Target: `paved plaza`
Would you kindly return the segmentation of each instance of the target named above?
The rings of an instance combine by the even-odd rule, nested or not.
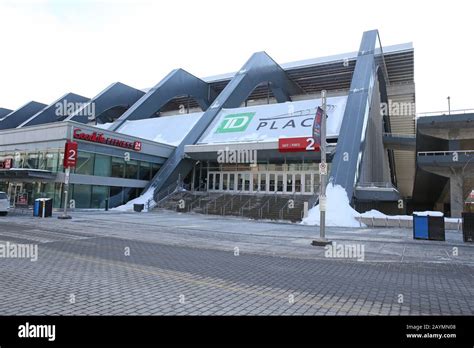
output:
[[[356,255],[329,255],[324,248],[311,246],[311,242],[319,233],[317,227],[280,223],[262,222],[233,218],[159,211],[151,213],[72,212],[73,220],[41,219],[16,213],[0,218],[0,243],[38,245],[38,259],[0,257],[0,315],[429,315],[472,315],[474,311],[474,244],[463,243],[461,231],[446,231],[446,242],[412,240],[412,230],[400,228],[328,228],[327,234],[336,246],[353,246],[364,253]]]

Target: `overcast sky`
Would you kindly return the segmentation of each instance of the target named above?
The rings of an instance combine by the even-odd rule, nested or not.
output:
[[[48,104],[69,91],[88,97],[93,97],[110,84],[119,81],[137,88],[151,87],[157,83],[172,69],[181,67],[200,77],[204,77],[238,70],[255,51],[265,51],[280,63],[354,51],[358,49],[363,30],[379,29],[383,46],[413,41],[415,52],[415,75],[417,106],[417,112],[447,110],[447,95],[451,96],[452,109],[474,108],[472,81],[474,82],[472,8],[468,1],[342,1],[256,0],[186,1],[182,0],[156,1],[87,1],[83,0],[31,1],[0,1],[0,38],[1,44],[0,67],[0,107],[15,109],[32,99]]]

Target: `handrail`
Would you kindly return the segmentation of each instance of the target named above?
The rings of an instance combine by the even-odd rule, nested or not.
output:
[[[283,219],[283,212],[284,210],[288,205],[290,201],[291,200],[295,201],[295,192],[292,192],[294,193],[290,196],[291,198],[287,200],[287,201],[283,207],[279,210],[279,215],[280,219]]]
[[[261,220],[263,217],[263,210],[267,204],[267,207],[268,205],[267,212],[269,212],[269,203],[272,198],[274,197],[270,196],[271,197],[268,197],[266,201],[259,210],[260,210],[259,212]]]
[[[154,201],[155,203],[155,207],[159,207],[160,204],[167,198],[172,194],[177,191],[180,186],[179,183],[174,183],[168,186],[157,195],[147,201],[146,206],[147,204],[147,209],[148,211],[152,203],[150,202]]]
[[[470,154],[474,154],[474,150],[454,150],[452,151],[428,151],[418,152],[417,155],[420,156],[428,156],[447,155],[451,155],[454,153],[460,154],[464,154],[468,155]]]
[[[355,186],[357,187],[368,188],[394,188],[393,184],[389,182],[370,182],[366,183],[359,183]]]
[[[416,136],[415,134],[407,134],[397,133],[383,132],[383,136],[398,137],[413,139],[417,137]]]
[[[208,214],[209,206],[213,203],[215,203],[215,209],[216,207],[216,201],[224,195],[222,194],[209,201],[207,203],[205,208],[206,214]]]
[[[241,208],[239,210],[239,215],[242,216],[243,216],[243,211],[246,205],[249,203],[250,203],[253,197],[251,196],[248,201],[245,202],[243,206],[241,206]],[[249,204],[249,208],[250,208],[250,204]]]
[[[416,117],[422,117],[431,115],[436,116],[438,115],[443,116],[448,116],[453,114],[457,114],[474,113],[474,109],[457,109],[455,110],[446,110],[438,111],[426,112],[418,113],[417,112]]]

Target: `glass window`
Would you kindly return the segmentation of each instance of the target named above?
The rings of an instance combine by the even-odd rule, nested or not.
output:
[[[111,157],[103,155],[96,154],[94,166],[94,175],[99,176],[105,176],[110,177],[111,175]]]
[[[158,172],[161,166],[158,164],[152,164],[152,177],[154,177]]]
[[[252,192],[253,190],[253,192],[257,192],[259,187],[258,184],[259,186],[258,179],[258,174],[252,174],[253,186]]]
[[[295,187],[295,192],[301,192],[301,174],[295,174],[295,183],[294,181]]]
[[[275,190],[275,174],[269,174],[270,178],[269,179],[269,190],[270,192],[274,192]]]
[[[283,174],[278,174],[277,177],[277,190],[278,192],[282,192],[283,190]]]
[[[138,161],[134,160],[129,160],[131,161],[126,162],[125,167],[125,178],[130,179],[137,179],[138,177]]]
[[[228,190],[228,178],[229,174],[225,173],[223,175],[223,184],[222,189],[224,190]]]
[[[109,203],[109,207],[115,207],[119,206],[123,204],[123,188],[121,187],[110,187],[110,194]]]
[[[139,173],[139,179],[142,180],[151,180],[150,176],[151,172],[151,167],[150,163],[146,162],[140,162]]]
[[[113,157],[112,160],[111,176],[114,177],[122,178],[124,177],[125,163],[124,159],[116,157]]]
[[[234,191],[235,189],[235,175],[237,174],[232,173],[230,174],[229,175],[229,190]]]
[[[77,165],[75,171],[76,174],[91,175],[93,175],[94,165],[94,154],[85,152],[79,152],[78,154]]]
[[[214,173],[209,173],[208,190],[213,190],[214,188]]]
[[[310,174],[305,174],[305,191],[306,193],[310,193],[311,191],[311,179],[312,175]]]
[[[266,181],[267,175],[265,173],[261,173],[263,174],[260,174],[260,191],[265,192],[267,191],[266,185]]]
[[[59,152],[47,152],[45,156],[45,168],[43,168],[49,171],[56,172],[57,172],[58,168],[59,156]]]
[[[27,156],[26,162],[24,167],[27,168],[33,169],[37,169],[38,167],[38,153],[34,152],[32,153],[28,153]]]
[[[92,189],[91,208],[97,208],[104,209],[105,207],[105,200],[108,199],[109,192],[109,188],[106,186],[93,186]]]
[[[220,173],[216,173],[215,176],[215,190],[220,190]]]
[[[91,204],[91,192],[92,186],[88,185],[74,184],[73,197],[75,201],[75,207],[78,208],[90,208]]]

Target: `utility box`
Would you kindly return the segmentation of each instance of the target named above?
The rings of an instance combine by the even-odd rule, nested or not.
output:
[[[34,217],[40,217],[44,218],[52,216],[53,202],[54,201],[50,198],[39,198],[34,201],[34,205],[33,214]]]
[[[445,230],[444,215],[434,214],[430,214],[430,212],[422,213],[418,213],[414,212],[413,215],[413,238],[415,239],[430,240],[445,241]]]
[[[464,212],[462,213],[463,223],[463,241],[466,242],[474,242],[474,213],[470,212]]]

